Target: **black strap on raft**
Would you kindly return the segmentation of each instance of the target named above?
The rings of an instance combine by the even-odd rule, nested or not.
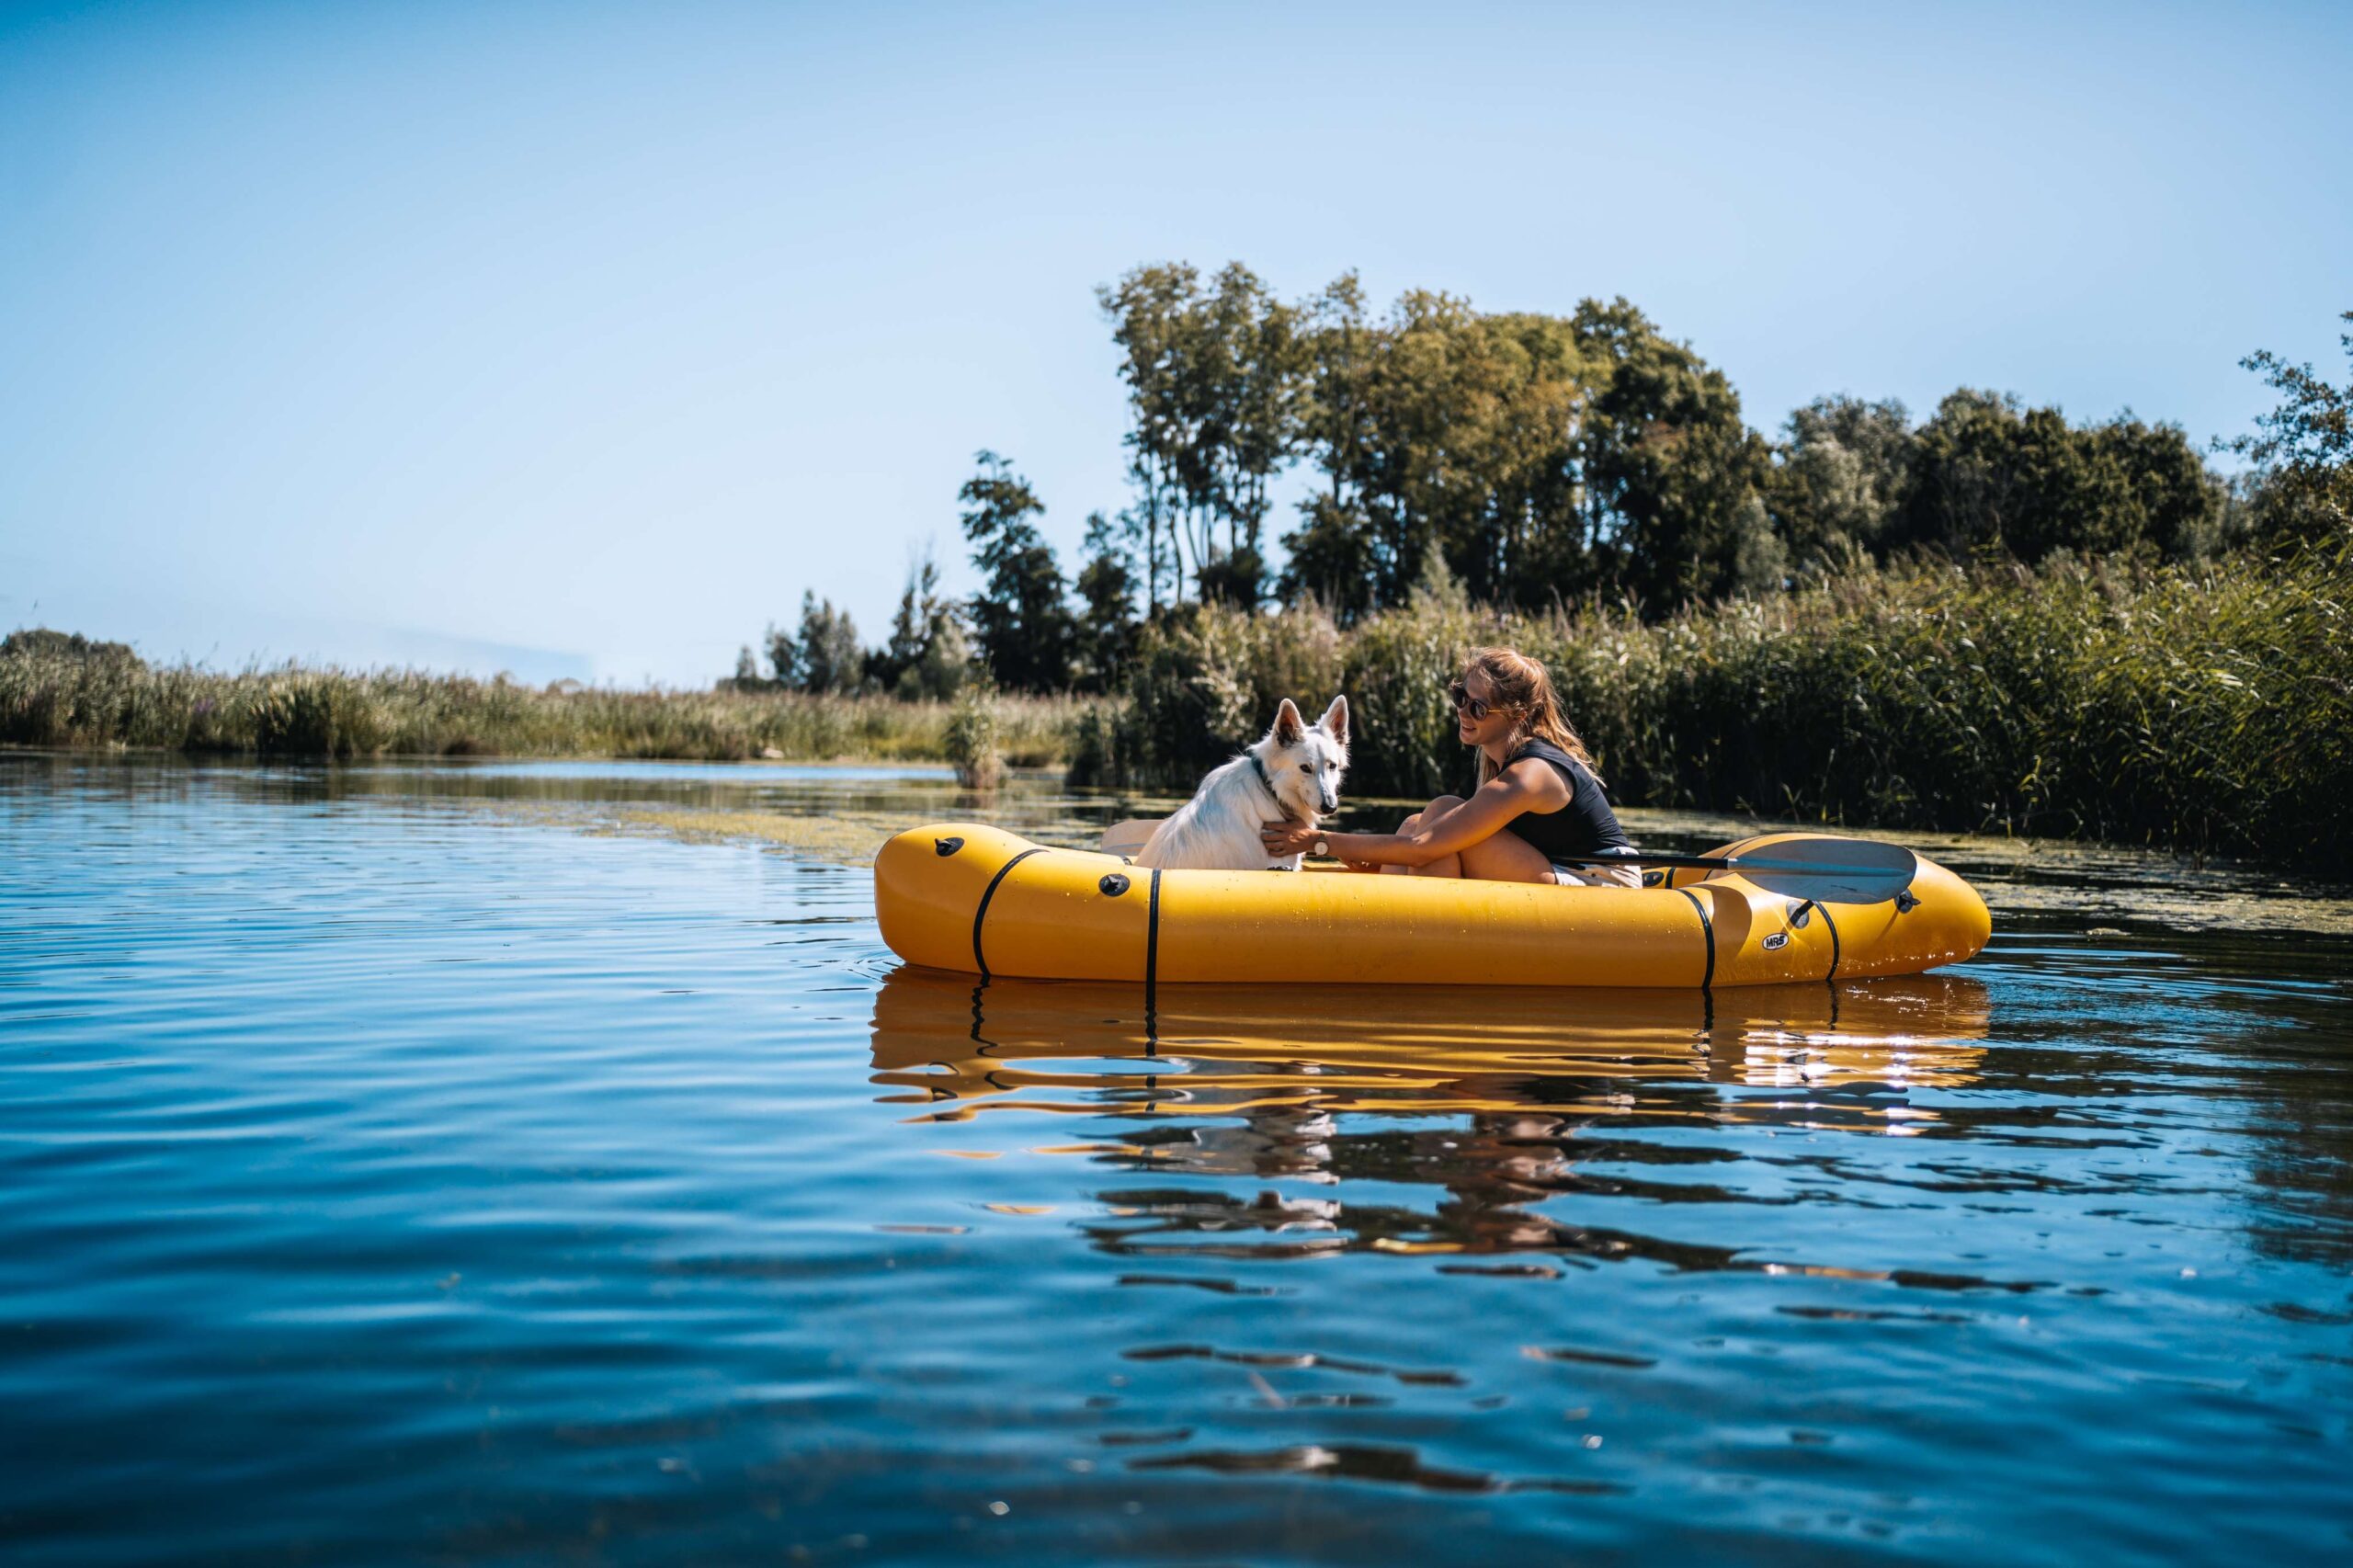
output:
[[[1716,963],[1716,950],[1711,916],[1706,906],[1694,892],[1688,889],[1676,889],[1691,903],[1700,920],[1706,945],[1706,967],[1702,982],[1703,992],[1711,988]]]
[[[1803,929],[1814,913],[1820,914],[1832,939],[1832,951],[1830,964],[1824,978],[1826,983],[1834,982],[1841,958],[1841,943],[1835,922],[1827,906],[1811,899],[1797,901],[1788,916],[1788,923],[1793,928]]]
[[[1146,955],[1144,971],[1145,1000],[1149,1030],[1152,1027],[1149,1021],[1156,1009],[1156,963],[1160,917],[1161,870],[1154,868],[1150,880]]]
[[[999,886],[1013,869],[1029,857],[1043,852],[1042,847],[1033,846],[1014,856],[999,869],[986,888],[976,911],[973,926],[973,951],[976,967],[983,983],[991,977],[983,950],[983,926],[991,903]]]

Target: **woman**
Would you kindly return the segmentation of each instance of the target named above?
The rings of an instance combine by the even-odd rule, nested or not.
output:
[[[1313,850],[1336,856],[1356,869],[1497,881],[1628,887],[1641,886],[1638,869],[1584,863],[1575,857],[1632,855],[1632,847],[1608,804],[1592,756],[1563,716],[1543,665],[1506,649],[1476,649],[1448,692],[1456,708],[1460,738],[1479,751],[1478,786],[1469,799],[1442,795],[1403,822],[1394,835],[1324,833],[1286,823],[1266,824],[1262,839],[1270,857]]]

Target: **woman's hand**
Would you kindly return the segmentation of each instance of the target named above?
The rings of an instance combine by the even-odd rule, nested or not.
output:
[[[1285,821],[1262,824],[1261,839],[1268,857],[1285,857],[1307,852],[1320,835],[1315,828]]]

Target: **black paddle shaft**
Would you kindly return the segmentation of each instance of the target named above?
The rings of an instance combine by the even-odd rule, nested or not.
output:
[[[1911,850],[1879,841],[1823,836],[1791,839],[1763,846],[1756,855],[1710,856],[1632,853],[1561,858],[1568,863],[1731,870],[1742,873],[1764,891],[1823,902],[1876,903],[1899,897],[1908,887],[1919,863]]]
[[[1740,857],[1719,857],[1627,851],[1612,854],[1578,856],[1571,855],[1552,856],[1556,863],[1585,865],[1618,865],[1687,869],[1741,869],[1747,863]]]

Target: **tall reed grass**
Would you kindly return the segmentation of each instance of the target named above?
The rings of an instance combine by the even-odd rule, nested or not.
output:
[[[2286,562],[2241,558],[2186,567],[2099,564],[1864,569],[1794,593],[1685,613],[1655,624],[1603,605],[1509,617],[1437,595],[1342,631],[1312,608],[1256,618],[1207,609],[1153,630],[1135,665],[1126,709],[1082,715],[1073,773],[1083,781],[1179,787],[1263,730],[1278,699],[1348,695],[1358,733],[1350,791],[1418,797],[1465,788],[1471,772],[1442,690],[1469,646],[1504,642],[1544,659],[1620,803],[1745,811],[1821,823],[2004,831],[2268,855],[2333,873],[2353,870],[2353,838],[2340,825],[2353,783],[2353,574],[2343,555],[2314,553]]]
[[[736,760],[772,755],[790,760],[948,760],[952,704],[798,694],[611,689],[563,683],[544,689],[511,682],[391,671],[358,672],[290,666],[222,674],[188,666],[151,667],[125,656],[79,656],[49,647],[0,651],[0,744],[50,747],[110,747],[331,759],[397,756],[593,756]],[[1015,766],[1048,766],[1067,760],[1082,702],[1078,699],[1006,697],[995,705],[996,747]]]

